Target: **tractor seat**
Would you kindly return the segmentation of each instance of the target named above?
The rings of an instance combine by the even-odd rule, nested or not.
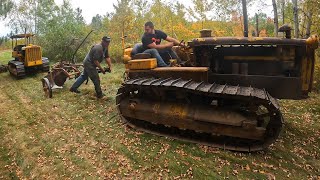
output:
[[[138,53],[134,55],[132,59],[134,60],[135,59],[147,59],[151,58],[151,54],[147,53]]]

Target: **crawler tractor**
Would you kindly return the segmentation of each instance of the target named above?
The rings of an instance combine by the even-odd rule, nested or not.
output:
[[[31,44],[33,35],[35,34],[19,34],[11,36],[12,42],[12,56],[14,59],[9,61],[8,64],[8,69],[11,75],[16,76],[14,77],[20,78],[28,74],[37,72],[39,70],[45,72],[49,71],[49,62],[48,58],[44,57],[42,57],[42,54],[41,47],[36,45]]]
[[[4,65],[0,65],[0,73],[6,72],[7,70],[7,66]]]
[[[150,133],[203,144],[230,150],[251,152],[265,149],[278,138],[284,122],[277,99],[302,99],[307,97],[312,88],[313,76],[315,61],[315,50],[318,45],[318,37],[311,37],[307,39],[290,39],[290,29],[283,28],[279,31],[285,31],[286,38],[270,37],[261,38],[257,37],[212,37],[210,31],[202,31],[201,36],[190,41],[187,48],[178,47],[176,49],[185,67],[172,67],[156,68],[156,60],[145,54],[130,57],[130,49],[125,49],[126,68],[126,74],[127,78],[118,91],[116,101],[119,113],[123,121],[132,127]],[[135,59],[145,57],[150,59]]]

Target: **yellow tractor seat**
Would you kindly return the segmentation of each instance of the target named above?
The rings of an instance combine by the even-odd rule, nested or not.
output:
[[[154,58],[150,58],[146,59],[139,59],[127,61],[129,62],[126,64],[125,65],[126,69],[135,70],[144,70],[153,69],[157,67],[157,60]]]
[[[150,59],[151,58],[151,54],[147,53],[138,53],[134,55],[132,59],[134,60],[135,59]]]

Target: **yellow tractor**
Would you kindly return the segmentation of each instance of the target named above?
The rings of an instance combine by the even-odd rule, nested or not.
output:
[[[182,53],[177,53],[181,59],[184,67],[157,67],[157,60],[146,53],[131,55],[132,48],[124,49],[124,57],[126,69],[126,80],[118,90],[116,101],[119,113],[122,121],[133,128],[158,135],[171,137],[182,140],[204,144],[229,150],[250,152],[264,150],[278,138],[284,122],[280,109],[278,99],[302,99],[307,98],[312,89],[315,61],[315,51],[318,47],[318,39],[315,35],[307,39],[291,39],[291,29],[281,27],[280,31],[286,34],[286,38],[270,37],[213,37],[210,30],[201,30],[201,35],[188,43],[188,48],[180,47]]]
[[[12,56],[14,59],[8,62],[8,69],[11,75],[16,76],[14,77],[20,78],[28,74],[34,73],[40,70],[44,72],[50,71],[49,70],[49,62],[48,58],[44,57],[42,57],[42,50],[40,46],[32,44],[34,34],[16,34],[18,35],[13,35],[11,36],[12,42]]]

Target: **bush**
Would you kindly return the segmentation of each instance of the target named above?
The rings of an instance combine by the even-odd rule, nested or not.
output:
[[[11,47],[11,39],[7,37],[3,36],[5,37],[0,37],[0,50],[4,50],[12,48]]]

